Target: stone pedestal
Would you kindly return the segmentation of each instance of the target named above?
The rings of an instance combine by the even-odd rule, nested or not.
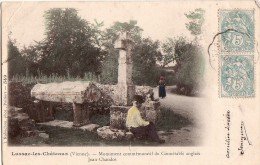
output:
[[[76,127],[81,126],[81,111],[82,105],[81,104],[73,103],[73,112],[74,116],[72,117],[74,117],[73,126],[78,126]]]
[[[75,103],[73,103],[73,109],[74,117],[73,126],[79,127],[90,123],[89,118],[89,111],[84,109],[84,105]]]
[[[32,109],[34,109],[34,115],[33,119],[38,122],[44,122],[52,120],[54,120],[53,111],[53,104],[52,102],[42,101],[38,101],[33,105]]]
[[[130,108],[130,106],[111,106],[110,109],[110,128],[119,129],[125,129],[125,128],[127,113]]]

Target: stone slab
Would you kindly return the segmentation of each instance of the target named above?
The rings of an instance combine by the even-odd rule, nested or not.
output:
[[[101,127],[97,124],[89,124],[79,127],[75,127],[73,126],[73,122],[60,120],[55,120],[51,121],[42,123],[38,123],[38,125],[50,126],[63,128],[74,129],[80,129],[84,131],[87,131],[91,132],[95,131],[98,127]]]
[[[37,84],[32,88],[31,92],[31,96],[34,97],[39,100],[45,101],[56,102],[77,103],[79,104],[96,102],[100,100],[101,95],[101,91],[98,88],[93,82],[85,81],[77,81],[73,82],[67,81],[66,82],[58,83],[38,84]]]
[[[97,124],[90,124],[80,127],[79,128],[84,130],[85,131],[93,132],[100,126]]]
[[[66,122],[68,123],[64,123],[61,127],[66,128],[73,128],[73,122]]]
[[[69,121],[55,120],[52,121],[40,123],[37,124],[41,125],[52,126],[61,126],[61,128],[63,124],[67,124]]]

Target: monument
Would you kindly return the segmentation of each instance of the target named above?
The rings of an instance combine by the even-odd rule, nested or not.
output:
[[[115,88],[116,93],[114,97],[116,101],[115,104],[110,107],[110,125],[99,128],[97,130],[98,135],[105,139],[110,140],[115,140],[130,139],[134,135],[130,132],[127,132],[125,125],[128,110],[132,105],[133,99],[135,94],[138,94],[145,90],[145,98],[146,102],[144,103],[144,107],[141,112],[146,120],[155,122],[156,119],[160,110],[160,102],[151,100],[150,95],[154,93],[150,87],[146,91],[144,86],[140,87],[134,85],[132,79],[132,69],[133,65],[132,56],[133,41],[132,40],[129,32],[121,33],[118,39],[115,43],[115,49],[119,49],[118,68],[118,83]]]
[[[132,57],[132,52],[133,42],[132,40],[129,32],[126,32],[121,34],[119,38],[115,43],[115,49],[119,49],[119,53],[118,64],[119,64],[118,69],[118,80],[119,96],[119,105],[128,106],[132,105],[132,101],[135,94],[135,85],[133,84],[132,77],[132,62],[133,64]]]

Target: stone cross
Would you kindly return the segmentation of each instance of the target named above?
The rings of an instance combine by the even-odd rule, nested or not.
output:
[[[123,32],[125,33],[121,33],[119,38],[118,39],[115,43],[115,45],[114,45],[116,49],[119,49],[119,55],[118,64],[119,62],[118,71],[118,78],[119,98],[119,104],[122,105],[126,106],[128,105],[132,105],[132,101],[135,93],[135,87],[132,81],[132,48],[133,42],[130,36],[130,33],[128,32]]]

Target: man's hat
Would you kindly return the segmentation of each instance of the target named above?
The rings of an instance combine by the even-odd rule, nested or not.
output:
[[[140,95],[134,95],[134,101],[136,101],[141,104],[144,103],[144,98]]]

